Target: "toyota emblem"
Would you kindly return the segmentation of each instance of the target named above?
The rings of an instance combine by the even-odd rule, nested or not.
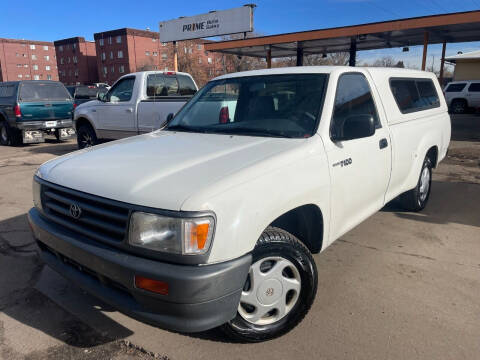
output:
[[[70,209],[69,209],[71,217],[75,219],[79,219],[82,213],[82,210],[78,204],[73,203],[70,205]]]

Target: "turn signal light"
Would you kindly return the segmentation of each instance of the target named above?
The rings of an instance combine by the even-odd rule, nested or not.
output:
[[[136,275],[135,278],[135,284],[136,288],[142,289],[148,291],[156,293],[163,295],[168,295],[168,283],[161,281],[151,279]]]
[[[20,117],[22,116],[20,108],[21,107],[17,104],[18,105],[15,105],[14,109],[14,113],[16,117]]]

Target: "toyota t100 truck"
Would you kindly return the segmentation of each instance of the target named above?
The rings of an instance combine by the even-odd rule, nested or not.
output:
[[[313,255],[321,252],[337,239],[398,196],[406,210],[420,211],[425,207],[431,194],[432,171],[446,155],[451,133],[450,120],[438,81],[433,73],[393,68],[317,67],[297,67],[253,71],[225,75],[212,80],[193,97],[162,130],[71,153],[45,163],[36,172],[33,183],[34,206],[29,213],[29,221],[45,262],[68,279],[127,314],[158,326],[182,332],[194,332],[219,327],[227,334],[242,341],[261,341],[282,335],[298,324],[308,312],[316,296],[318,275]]]

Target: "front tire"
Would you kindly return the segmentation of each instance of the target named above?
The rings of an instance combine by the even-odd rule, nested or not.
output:
[[[428,201],[430,194],[431,189],[432,169],[433,166],[430,158],[426,157],[423,163],[418,182],[415,188],[405,193],[400,196],[400,200],[404,208],[409,211],[418,212],[424,209]]]
[[[451,106],[451,112],[454,114],[462,114],[466,113],[467,109],[467,103],[465,100],[461,99],[456,99],[452,101]]]
[[[315,298],[318,278],[316,265],[310,252],[295,236],[279,228],[269,227],[261,235],[252,254],[252,263],[247,280],[243,289],[236,317],[221,327],[225,334],[236,341],[247,342],[259,342],[275,338],[286,333],[295,327],[307,314]]]
[[[96,134],[94,130],[91,126],[87,124],[83,124],[78,128],[77,135],[77,140],[78,148],[81,149],[88,147],[94,146],[94,145],[98,144],[98,140]]]

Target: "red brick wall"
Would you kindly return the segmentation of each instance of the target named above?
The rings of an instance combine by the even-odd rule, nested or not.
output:
[[[65,85],[87,84],[91,84],[98,81],[95,51],[95,44],[92,42],[85,41],[85,39],[80,37],[75,38],[60,40],[54,42],[56,50],[59,78]]]
[[[50,42],[33,41],[27,40],[5,39],[0,39],[0,81],[36,80],[58,80],[58,75],[54,45]],[[31,49],[32,44],[35,48]]]

